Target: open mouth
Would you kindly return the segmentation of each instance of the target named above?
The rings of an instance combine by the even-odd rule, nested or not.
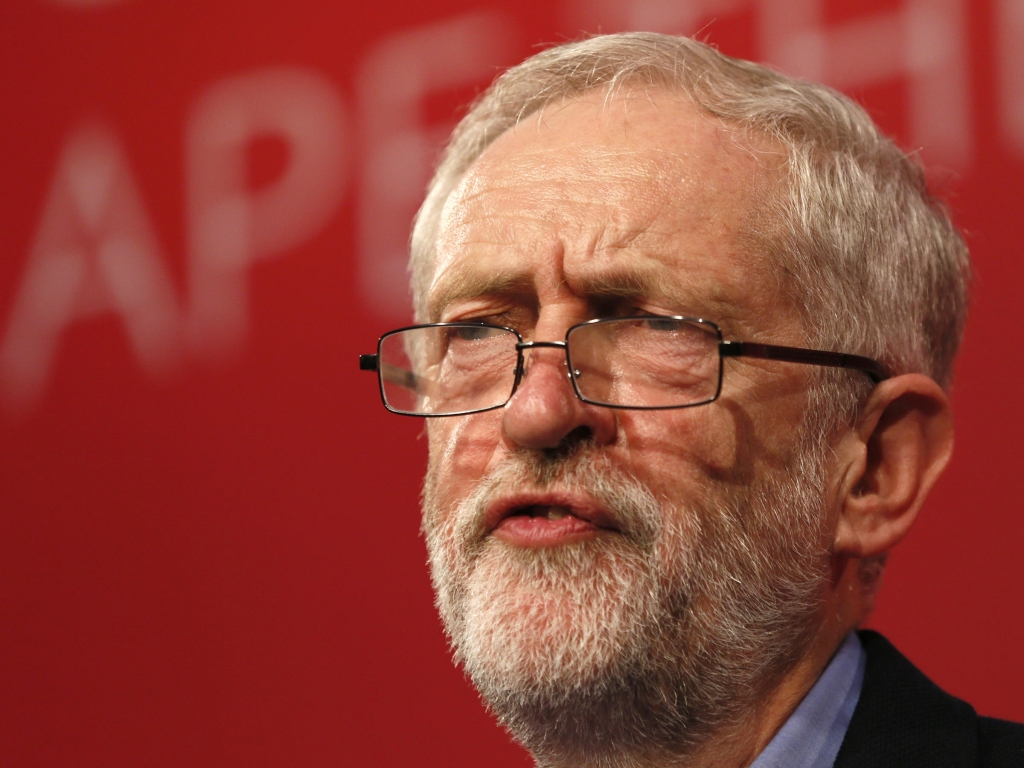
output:
[[[488,530],[492,536],[507,543],[525,547],[539,547],[556,546],[593,537],[604,531],[617,529],[610,523],[609,516],[590,499],[548,498],[519,498],[505,499],[494,506],[488,512]]]
[[[576,517],[572,512],[571,508],[557,505],[531,505],[526,507],[514,509],[508,517],[522,516],[533,518],[544,518],[550,521],[559,521],[571,516]]]

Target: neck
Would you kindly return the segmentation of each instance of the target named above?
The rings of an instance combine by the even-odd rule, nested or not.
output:
[[[750,708],[738,719],[723,725],[703,739],[697,749],[685,755],[651,754],[640,749],[605,754],[600,757],[556,754],[534,755],[539,768],[631,768],[747,768],[772,740],[819,678],[849,632],[857,626],[865,613],[859,601],[861,590],[857,575],[858,561],[845,561],[835,564],[832,581],[822,612],[818,630],[806,651],[783,675],[756,707]]]
[[[628,768],[743,768],[750,765],[774,737],[821,675],[846,633],[841,637],[823,636],[788,672],[756,709],[747,711],[742,719],[722,726],[704,739],[698,749],[686,755],[654,754],[635,749],[596,756],[592,754],[586,756],[558,754],[534,755],[538,768]]]

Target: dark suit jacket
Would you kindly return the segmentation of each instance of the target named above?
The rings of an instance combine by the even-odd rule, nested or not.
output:
[[[1024,725],[978,716],[970,705],[944,692],[921,673],[882,636],[873,631],[860,631],[859,635],[867,654],[864,684],[848,730],[833,768],[1024,768]]]

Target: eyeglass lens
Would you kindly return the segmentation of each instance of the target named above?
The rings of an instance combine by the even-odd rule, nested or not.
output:
[[[383,337],[380,346],[380,374],[385,401],[390,408],[398,412],[429,415],[453,414],[477,411],[504,404],[512,394],[518,357],[516,349],[518,337],[507,329],[477,325],[423,326],[396,332]]]
[[[657,408],[699,404],[714,399],[718,389],[720,364],[717,329],[710,324],[670,318],[651,317],[622,319],[585,324],[572,329],[568,337],[570,358],[578,391],[585,400],[602,405]]]

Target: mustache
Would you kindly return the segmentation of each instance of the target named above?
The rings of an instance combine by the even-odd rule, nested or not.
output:
[[[642,482],[598,451],[582,446],[570,451],[536,451],[525,449],[510,452],[481,478],[473,492],[446,515],[432,503],[433,492],[430,476],[424,490],[424,509],[429,511],[424,518],[424,528],[429,538],[438,526],[449,527],[456,540],[466,543],[483,541],[486,533],[485,516],[488,506],[495,500],[510,493],[525,490],[544,492],[556,489],[587,495],[609,514],[620,533],[637,543],[650,545],[657,540],[662,528],[662,509],[656,495]]]

